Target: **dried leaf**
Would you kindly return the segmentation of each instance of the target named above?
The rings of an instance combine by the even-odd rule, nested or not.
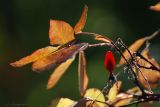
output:
[[[84,28],[86,21],[87,17],[87,13],[88,9],[87,5],[85,5],[83,12],[81,16],[81,17],[77,23],[74,28],[75,33],[77,33],[82,32],[80,31]]]
[[[122,82],[121,81],[117,81],[110,90],[108,94],[108,100],[112,102],[114,101],[117,95],[118,94],[121,87]]]
[[[153,88],[157,87],[157,86],[160,81],[160,72],[155,70],[143,68],[138,69],[141,71],[138,71],[138,75],[140,83],[146,88],[149,88],[147,82],[148,80],[148,82],[152,89]],[[144,60],[138,57],[136,59],[137,63],[141,66],[147,67],[151,67],[152,65]],[[148,60],[151,62],[152,62],[152,58],[149,59],[147,57],[147,61]],[[145,79],[146,77],[147,81]],[[153,61],[155,61],[154,59]]]
[[[51,45],[60,44],[65,44],[75,39],[74,36],[74,31],[72,27],[67,23],[63,21],[55,20],[50,20],[50,26],[49,33],[50,43]]]
[[[87,98],[83,98],[77,102],[78,103],[73,106],[73,107],[102,107],[100,106],[95,102],[93,104],[93,99]],[[91,105],[92,103],[92,106]]]
[[[54,67],[59,65],[60,64],[64,62],[70,58],[71,58],[76,55],[79,51],[84,49],[87,48],[88,44],[86,43],[79,43],[81,44],[72,45],[68,47],[64,48],[61,49],[57,51],[52,54],[49,55],[41,59],[40,59],[33,63],[32,68],[33,71],[37,71],[37,72],[46,70]]]
[[[21,59],[18,61],[11,63],[10,65],[14,67],[21,67],[25,65],[35,61],[44,57],[50,54],[58,49],[58,47],[47,46],[47,47],[39,49],[34,52],[30,55]]]
[[[74,60],[75,58],[75,56],[72,56],[74,57],[69,59],[65,62],[64,62],[57,67],[53,72],[50,77],[48,81],[47,88],[48,89],[49,89],[55,86],[56,84],[64,73]]]
[[[59,102],[56,107],[70,107],[75,104],[75,101],[71,100],[67,98],[61,98]]]
[[[128,49],[131,53],[131,54],[136,51],[143,45],[146,40],[146,37],[144,38],[139,39],[132,44]],[[125,50],[123,54],[128,61],[131,56],[127,50]],[[122,56],[119,62],[119,66],[125,64],[126,63],[123,57]]]
[[[94,38],[95,40],[102,41],[106,43],[112,43],[112,40],[106,37],[99,35]]]
[[[105,102],[105,98],[103,94],[100,90],[93,88],[89,88],[91,89],[86,90],[84,97],[94,99],[92,100],[97,100],[103,102]],[[97,104],[101,107],[105,107],[105,104],[97,102]]]
[[[81,95],[83,95],[88,85],[88,77],[86,73],[86,61],[84,51],[81,51],[79,54],[79,65],[78,72],[79,76],[78,74],[79,80],[79,90]]]
[[[155,5],[153,6],[150,6],[150,9],[154,11],[160,12],[160,2]]]

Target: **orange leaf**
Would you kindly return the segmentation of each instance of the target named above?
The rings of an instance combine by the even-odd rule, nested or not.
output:
[[[21,67],[25,65],[35,61],[46,56],[50,54],[58,49],[58,47],[47,46],[49,47],[42,48],[37,50],[30,55],[21,59],[18,61],[11,63],[10,65],[14,67]]]
[[[60,44],[65,44],[75,39],[74,36],[74,31],[72,27],[67,23],[63,21],[55,20],[50,20],[50,26],[49,33],[50,43],[51,45]]]
[[[112,40],[106,37],[99,35],[97,36],[93,39],[101,41],[108,43],[112,43]]]
[[[83,95],[88,85],[88,78],[86,72],[86,61],[84,51],[81,51],[79,54],[79,65],[78,72],[79,76],[78,74],[79,80],[79,86],[80,94]]]
[[[61,77],[71,64],[74,60],[75,58],[75,56],[72,56],[74,57],[69,59],[65,62],[64,62],[57,67],[53,72],[50,77],[48,81],[47,88],[48,89],[52,88],[53,87],[54,87]]]
[[[83,12],[81,16],[81,17],[77,23],[74,28],[75,33],[77,33],[82,32],[80,31],[84,28],[86,21],[87,17],[87,13],[88,9],[87,5],[85,5]]]
[[[59,65],[60,64],[64,62],[70,58],[71,58],[78,53],[79,50],[83,50],[83,49],[87,48],[88,44],[86,43],[82,43],[74,45],[64,48],[63,48],[57,51],[50,55],[38,60],[37,61],[33,63],[32,68],[33,71],[38,71],[36,72],[40,71],[43,71],[54,67]]]
[[[146,40],[146,38],[142,38],[140,39],[139,39],[132,44],[128,49],[129,51],[130,49],[131,54],[136,51],[143,45]],[[123,54],[128,61],[130,57],[131,57],[128,51],[126,49]],[[125,64],[126,63],[123,57],[122,56],[119,62],[119,66]]]
[[[150,9],[154,11],[160,12],[160,2],[155,5],[153,6],[150,6]]]

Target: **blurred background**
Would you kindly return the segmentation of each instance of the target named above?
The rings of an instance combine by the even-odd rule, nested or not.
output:
[[[78,66],[78,62],[77,57],[75,61],[63,76],[59,82],[55,87],[50,90],[46,90],[46,86],[49,76],[52,72],[52,70],[39,73],[32,72],[30,65],[20,68],[14,68],[8,65],[10,63],[30,54],[34,51],[38,49],[49,45],[48,30],[49,32],[49,19],[55,19],[64,20],[74,26],[79,19],[83,10],[84,4],[87,4],[89,9],[88,13],[88,17],[86,25],[83,31],[95,32],[106,36],[114,40],[115,40],[119,37],[122,38],[126,45],[130,45],[134,41],[139,38],[150,35],[160,27],[160,13],[149,10],[149,6],[156,4],[160,0],[1,0],[0,3],[0,107],[11,106],[6,104],[25,104],[30,107],[47,107],[48,103],[54,99],[62,97],[67,97],[77,101],[80,97],[78,89],[78,75],[77,70]],[[107,78],[107,71],[104,69],[103,62],[105,51],[110,49],[100,48],[96,48],[94,49],[90,49],[86,51],[87,65],[87,71],[89,78],[89,88],[93,87],[101,89],[105,86]],[[158,36],[151,41],[152,45],[150,50],[152,55],[160,62],[160,41],[159,43],[160,38]],[[80,41],[89,42],[94,42],[91,38],[81,35],[86,39],[79,38]],[[122,85],[125,89],[131,86],[131,84],[126,82]],[[118,63],[119,56],[115,57]],[[120,71],[120,69],[116,69],[116,71]],[[158,107],[158,103],[154,105]]]

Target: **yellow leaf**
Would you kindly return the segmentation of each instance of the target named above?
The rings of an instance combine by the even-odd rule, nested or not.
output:
[[[74,28],[75,33],[77,33],[82,32],[80,31],[84,28],[86,21],[87,17],[87,13],[88,9],[87,5],[85,5],[83,12],[81,16],[81,17],[77,23]]]
[[[72,107],[74,105],[75,101],[72,100],[67,98],[61,98],[59,102],[56,107]]]
[[[74,31],[72,27],[67,23],[63,21],[57,20],[50,20],[50,26],[49,33],[50,43],[51,45],[60,44],[65,44],[75,39],[74,36]]]
[[[97,102],[93,102],[93,99],[89,98],[83,98],[79,100],[74,106],[75,107],[102,107],[98,105]],[[105,107],[107,107],[106,105]],[[104,106],[103,105],[103,107],[104,107]]]
[[[55,86],[56,84],[64,73],[74,60],[75,58],[75,56],[72,56],[74,57],[69,59],[65,62],[64,62],[57,67],[53,72],[50,77],[48,81],[47,88],[48,89],[49,89]]]
[[[79,86],[80,94],[83,95],[88,85],[88,78],[86,72],[86,61],[84,51],[81,51],[79,54],[79,65],[78,72],[79,76],[78,74],[79,80]]]
[[[146,40],[146,38],[143,38],[139,39],[136,41],[130,46],[129,46],[128,50],[132,53],[131,54],[136,51],[143,45]],[[128,51],[126,49],[123,54],[126,59],[129,60],[130,56],[131,57]],[[126,63],[123,57],[121,57],[119,62],[119,66],[122,65]]]
[[[121,87],[122,82],[121,81],[117,81],[110,90],[108,94],[108,100],[112,102],[114,101],[117,95],[118,94]]]
[[[87,89],[84,95],[85,98],[91,98],[91,99],[103,102],[105,102],[105,98],[103,94],[100,90],[93,88],[89,88],[91,89]],[[95,102],[101,107],[105,107],[105,104],[103,103]]]
[[[88,46],[88,44],[86,43],[79,43],[81,44],[72,45],[68,47],[63,48],[55,52],[54,53],[49,55],[45,57],[40,59],[33,63],[32,68],[32,70],[37,72],[47,70],[55,67],[64,62],[70,58],[71,58],[79,52],[79,50],[82,50]]]
[[[42,48],[37,50],[30,55],[21,59],[18,61],[11,63],[10,65],[14,67],[21,67],[25,65],[35,61],[44,57],[50,54],[58,49],[58,47],[47,46],[49,47]]]
[[[150,9],[154,11],[160,12],[160,2],[155,5],[153,6],[150,6]]]
[[[128,94],[124,93],[121,93],[117,95],[114,102],[114,107],[124,106],[130,103],[133,99],[133,95]]]

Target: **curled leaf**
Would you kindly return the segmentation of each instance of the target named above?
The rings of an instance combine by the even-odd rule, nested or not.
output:
[[[93,88],[89,88],[91,89],[87,89],[84,96],[85,98],[89,98],[93,99],[93,102],[95,100],[103,102],[105,102],[105,98],[103,94],[100,90]],[[98,107],[105,107],[105,104],[104,103],[100,103],[98,102],[96,103],[100,106]]]
[[[47,88],[48,89],[49,89],[55,86],[56,84],[64,73],[74,60],[75,58],[75,56],[72,56],[74,57],[69,59],[65,62],[64,62],[57,67],[53,72],[50,77],[48,81]]]
[[[59,102],[56,107],[72,107],[75,103],[76,102],[72,100],[67,98],[61,98]]]
[[[65,44],[75,39],[74,36],[74,31],[72,27],[67,23],[63,21],[57,20],[50,20],[50,26],[49,33],[50,43],[51,45],[60,44]]]
[[[112,40],[106,37],[99,35],[94,38],[95,40],[102,41],[106,43],[112,43]]]
[[[129,52],[127,51],[129,50],[131,53],[131,54],[136,51],[143,45],[146,40],[146,37],[144,38],[139,39],[136,41],[130,46],[129,47],[128,50],[127,50],[124,51],[123,55],[128,61],[131,56]],[[121,57],[119,62],[119,66],[125,64],[126,63],[123,57]]]
[[[114,101],[117,95],[118,94],[121,87],[122,82],[121,81],[117,81],[109,91],[108,96],[108,100],[112,102]]]
[[[32,70],[38,72],[42,71],[55,67],[64,62],[70,58],[71,58],[76,55],[79,51],[84,50],[86,47],[87,49],[88,44],[86,43],[79,43],[81,44],[72,45],[68,47],[64,48],[61,49],[55,52],[54,53],[47,56],[41,59],[40,59],[33,63],[32,68]]]
[[[150,6],[150,9],[154,11],[160,12],[160,2],[155,5],[153,6]]]
[[[47,46],[47,47],[39,49],[34,52],[30,55],[19,60],[10,64],[11,66],[16,67],[21,67],[25,65],[35,61],[44,57],[50,54],[58,49],[58,47]]]
[[[79,90],[81,95],[83,95],[88,85],[88,77],[86,73],[86,61],[84,51],[80,51],[79,56],[79,65],[78,70],[79,84]]]
[[[86,21],[87,17],[87,13],[88,9],[87,5],[85,5],[83,12],[81,16],[81,17],[77,23],[74,28],[75,33],[77,33],[82,32],[80,31],[84,28]]]

